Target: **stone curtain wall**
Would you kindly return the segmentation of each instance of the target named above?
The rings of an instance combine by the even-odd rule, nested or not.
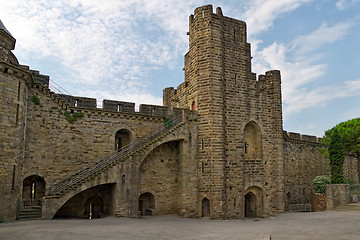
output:
[[[115,151],[115,135],[118,130],[123,129],[129,130],[133,135],[133,139],[137,139],[154,131],[163,124],[163,118],[156,116],[148,116],[137,114],[130,114],[119,112],[109,112],[97,109],[70,108],[66,111],[75,113],[80,110],[83,114],[83,118],[78,118],[75,122],[69,123],[66,118],[60,104],[56,102],[43,91],[37,88],[31,88],[29,92],[28,107],[28,113],[25,160],[24,164],[23,177],[35,174],[41,176],[45,179],[47,186],[51,185],[84,168]],[[35,95],[39,98],[41,104],[36,104],[29,99]]]
[[[289,133],[284,133],[284,166],[285,188],[286,204],[310,204],[311,200],[311,195],[314,190],[314,187],[311,181],[317,176],[323,175],[330,176],[330,171],[329,160],[324,157],[322,153],[319,152],[319,148],[322,147],[317,138],[304,135],[304,137],[299,134]]]
[[[346,155],[343,167],[344,178],[347,180],[350,180],[356,182],[354,183],[359,183],[358,166],[358,161],[356,157],[351,155]]]
[[[314,186],[311,181],[317,176],[323,175],[330,176],[330,170],[329,159],[325,158],[318,148],[325,147],[320,144],[320,139],[314,136],[302,135],[298,133],[291,133],[284,132],[284,163],[285,185],[285,193],[287,206],[289,204],[309,204],[311,201],[311,195],[314,191]],[[345,179],[353,181],[357,183],[359,182],[358,178],[357,161],[355,157],[347,155],[345,158],[343,169]]]

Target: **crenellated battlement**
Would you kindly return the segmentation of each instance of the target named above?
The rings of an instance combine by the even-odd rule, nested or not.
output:
[[[49,86],[49,82],[50,78],[48,75],[44,75],[40,74],[40,72],[36,70],[30,70],[31,73],[33,77],[34,82],[37,83],[44,85],[48,87]]]
[[[281,75],[279,70],[270,70],[265,73],[265,75],[262,74],[258,76],[258,80],[256,83],[258,89],[263,90],[266,88],[273,88],[275,87],[280,89],[281,87]]]
[[[321,138],[316,136],[308,135],[292,132],[283,131],[284,137],[286,139],[288,139],[298,141],[302,141],[306,142],[317,143],[321,144]]]

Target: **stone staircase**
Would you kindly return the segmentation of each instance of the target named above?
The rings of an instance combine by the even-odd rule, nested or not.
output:
[[[42,206],[28,206],[30,207],[25,207],[21,210],[19,211],[17,220],[28,220],[37,219],[41,219],[42,213]]]
[[[24,220],[41,219],[42,215],[42,204],[40,199],[25,199],[27,200],[22,200],[21,205],[21,207],[18,213],[17,219],[20,220]]]
[[[184,125],[183,116],[180,116],[170,121],[169,121],[161,127],[152,133],[138,141],[135,141],[126,146],[122,148],[118,151],[99,161],[67,178],[51,187],[50,188],[46,197],[49,198],[59,198],[64,195],[70,191],[87,182],[90,181],[103,172],[118,164],[120,162],[126,161],[129,157],[134,156],[137,154],[140,154],[156,141],[160,140],[180,127]]]

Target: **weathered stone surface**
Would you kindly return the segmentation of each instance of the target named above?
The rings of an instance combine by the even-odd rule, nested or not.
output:
[[[330,184],[326,186],[326,193],[327,209],[332,210],[330,209],[334,209],[338,207],[344,206],[350,203],[350,185],[348,184]]]
[[[269,216],[284,212],[289,205],[309,204],[313,187],[311,182],[317,175],[329,175],[328,160],[323,157],[318,150],[322,146],[317,137],[283,132],[280,71],[273,70],[257,77],[251,70],[251,54],[246,32],[246,22],[224,16],[219,7],[214,14],[211,4],[197,8],[189,20],[189,51],[185,56],[185,81],[176,88],[170,87],[163,90],[163,106],[140,105],[139,112],[135,111],[134,103],[107,100],[103,100],[103,108],[97,108],[97,99],[55,94],[49,90],[49,77],[19,64],[11,52],[16,40],[6,32],[0,30],[0,203],[0,219],[14,220],[26,201],[33,204],[30,198],[40,198],[42,205],[42,217],[50,219],[54,216],[89,217],[90,205],[94,215],[109,215],[131,217],[147,214],[177,214],[184,217],[236,218]],[[359,182],[357,159],[347,155],[344,166],[345,177]],[[44,182],[41,191],[35,185]]]
[[[312,197],[311,203],[312,211],[315,212],[321,211],[325,211],[327,208],[326,194],[316,193],[314,193]]]

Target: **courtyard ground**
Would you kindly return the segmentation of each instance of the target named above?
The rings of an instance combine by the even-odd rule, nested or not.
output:
[[[181,218],[176,216],[164,216],[148,217],[140,219],[136,219],[109,217],[100,219],[87,220],[83,219],[45,220],[21,221],[0,224],[0,240],[37,240],[41,239],[50,240],[68,240],[72,239],[87,240],[100,239],[104,240],[113,239],[129,239],[133,240],[140,239],[158,240],[165,239],[169,240],[174,239],[218,240],[223,239],[270,239],[274,240],[305,239],[327,240],[332,239],[336,240],[345,239],[360,239],[360,211],[328,211],[324,212],[290,213],[281,214],[275,217],[262,218],[239,220],[215,220],[202,218],[196,219]]]

